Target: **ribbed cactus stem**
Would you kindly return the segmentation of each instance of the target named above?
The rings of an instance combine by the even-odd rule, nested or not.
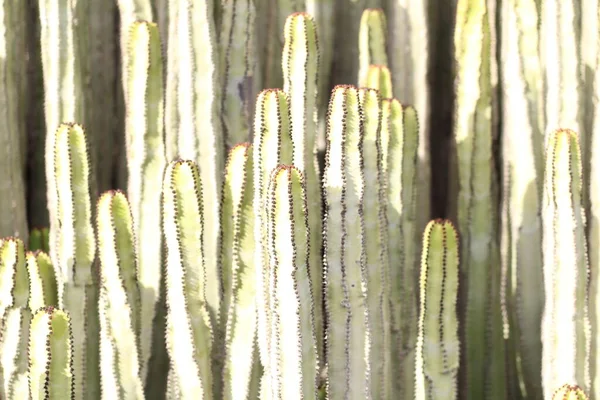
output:
[[[508,318],[508,344],[514,346],[513,369],[520,370],[520,376],[508,378],[515,381],[522,380],[528,399],[543,399],[540,372],[542,346],[541,337],[541,316],[544,302],[542,267],[541,190],[543,182],[543,141],[545,112],[544,107],[542,66],[539,55],[538,6],[539,2],[535,0],[510,0],[502,3],[502,58],[501,78],[503,91],[502,132],[502,157],[504,164],[504,181],[502,187],[502,252],[503,278],[505,286],[504,301],[505,311]]]
[[[414,372],[418,319],[418,292],[417,287],[418,277],[417,262],[418,264],[419,238],[415,224],[417,212],[416,195],[417,169],[417,153],[419,137],[419,126],[416,110],[410,106],[404,106],[396,99],[385,99],[382,105],[382,139],[388,142],[386,164],[387,182],[386,186],[387,206],[387,216],[390,299],[391,313],[390,317],[392,344],[397,350],[392,353],[393,385],[393,393],[401,397],[411,398],[414,394]]]
[[[364,160],[363,170],[365,187],[364,192],[364,214],[365,236],[370,239],[365,241],[366,249],[366,266],[367,298],[371,328],[371,399],[391,398],[391,351],[393,347],[390,340],[389,277],[388,241],[386,179],[386,158],[388,141],[382,139],[382,103],[378,90],[361,88],[358,93],[364,114],[363,156]]]
[[[257,301],[258,327],[258,338],[260,361],[265,371],[261,383],[261,390],[270,393],[269,372],[270,365],[269,356],[270,352],[269,335],[267,327],[271,326],[269,308],[269,271],[267,245],[267,226],[266,205],[270,172],[280,164],[288,164],[292,162],[293,152],[290,125],[290,114],[288,98],[283,90],[275,89],[268,89],[261,92],[257,97],[254,124],[253,164],[254,186],[254,219],[255,255],[254,261],[256,277],[257,292],[260,297]]]
[[[255,248],[254,225],[255,219],[253,202],[254,198],[253,152],[252,147],[248,142],[234,147],[230,152],[225,172],[221,209],[223,214],[222,218],[221,249],[221,264],[223,279],[224,297],[223,301],[226,319],[225,355],[223,377],[223,398],[229,400],[240,400],[258,397],[258,380],[254,376],[259,369],[259,365],[256,348],[256,336],[257,326],[256,269],[253,261]]]
[[[59,303],[58,292],[58,285],[56,272],[54,267],[51,262],[50,258],[46,253],[39,251],[26,253],[26,263],[29,277],[30,291],[29,306],[30,310],[37,310],[42,307],[51,306],[57,307]]]
[[[83,123],[84,113],[83,75],[80,55],[77,48],[76,31],[74,20],[76,10],[73,6],[71,0],[44,0],[39,2],[40,22],[40,31],[44,89],[44,103],[46,134],[45,147],[45,166],[47,185],[47,202],[50,224],[50,254],[53,264],[58,265],[56,252],[59,238],[59,227],[57,201],[57,183],[54,176],[55,162],[54,158],[56,131],[62,122],[67,121]]]
[[[257,71],[256,63],[257,49],[255,34],[255,6],[253,0],[234,0],[221,2],[221,7],[219,43],[220,88],[222,94],[220,112],[226,146],[230,147],[248,140],[251,131],[252,109],[255,98],[256,81],[254,76]]]
[[[367,86],[367,74],[370,65],[374,64],[387,66],[388,63],[386,41],[387,31],[387,21],[383,9],[371,8],[364,10],[360,21],[359,38],[358,44],[359,48],[359,71],[358,84],[361,86]]]
[[[140,337],[140,348],[141,376],[144,380],[148,373],[148,365],[152,352],[160,352],[165,344],[159,345],[161,338],[154,337],[153,326],[161,290],[162,246],[160,211],[160,199],[163,175],[166,164],[164,140],[164,108],[163,71],[160,39],[157,24],[140,21],[132,25],[129,34],[129,63],[126,78],[128,90],[126,105],[126,137],[128,180],[128,189],[127,194],[131,208],[136,236],[135,248],[138,259],[137,278],[140,286],[141,298],[141,318],[138,333]],[[148,380],[157,378],[148,376]]]
[[[166,84],[166,144],[167,160],[171,161],[178,158],[194,161],[198,166],[203,184],[204,213],[203,238],[205,270],[207,282],[206,291],[207,306],[212,319],[212,326],[220,335],[219,328],[221,291],[217,261],[219,248],[218,241],[220,226],[220,200],[222,173],[224,166],[224,149],[219,113],[221,93],[218,80],[219,63],[212,3],[208,1],[175,0],[169,3],[169,8],[174,10],[169,23],[174,27],[169,38],[169,59],[173,68],[174,79],[168,78]]]
[[[24,168],[25,164],[23,157],[26,153],[25,148],[27,141],[22,139],[26,136],[23,122],[25,113],[23,108],[25,96],[22,83],[26,58],[24,54],[22,39],[29,29],[23,15],[25,3],[8,1],[0,3],[0,52],[2,56],[0,60],[0,105],[0,117],[3,122],[0,126],[0,181],[0,210],[0,236],[14,236],[27,240],[28,233],[25,194]]]
[[[362,399],[370,397],[371,336],[367,301],[366,260],[364,216],[364,192],[363,155],[364,118],[357,87],[341,85],[333,89],[329,106],[326,163],[323,182],[326,211],[324,224],[325,264],[325,304],[328,322],[326,336],[327,390],[329,399]]]
[[[365,87],[376,89],[380,92],[382,100],[383,99],[393,98],[392,83],[390,71],[387,66],[379,65],[369,65],[364,83]]]
[[[28,250],[33,251],[41,250],[48,253],[49,249],[48,236],[49,231],[48,228],[34,228],[30,230],[29,239],[29,246]]]
[[[457,305],[459,278],[459,244],[457,232],[449,220],[435,220],[428,224],[423,235],[423,245],[420,276],[420,312],[418,328],[415,399],[420,400],[450,400],[458,398],[458,373],[460,358],[460,345],[458,329],[459,323]]]
[[[461,290],[464,307],[464,338],[464,356],[461,391],[469,398],[481,398],[504,399],[506,384],[504,377],[504,356],[500,296],[500,267],[498,257],[496,211],[498,204],[493,188],[495,176],[493,154],[492,119],[491,42],[489,15],[485,0],[459,0],[457,7],[456,31],[454,36],[455,50],[455,61],[457,66],[454,138],[457,156],[458,192],[453,194],[457,200],[457,216],[458,228],[461,233],[461,276],[468,277],[467,283]]]
[[[23,241],[17,238],[8,237],[0,240],[0,321],[8,308],[13,307],[27,307],[30,293],[29,278],[25,258],[25,253]]]
[[[269,268],[271,276],[271,294],[272,330],[273,334],[271,352],[275,353],[278,362],[271,372],[273,376],[272,398],[299,399],[317,397],[318,358],[314,324],[314,311],[313,290],[310,273],[310,240],[308,212],[304,177],[297,168],[289,166],[280,166],[273,173],[270,180],[267,210],[268,218]]]
[[[54,177],[57,187],[57,217],[61,221],[56,251],[58,262],[55,267],[59,275],[62,286],[59,296],[61,307],[69,312],[74,334],[73,339],[73,369],[78,372],[75,377],[75,398],[97,398],[99,389],[99,363],[97,298],[98,290],[92,270],[96,249],[95,236],[93,227],[89,180],[90,172],[86,136],[82,126],[75,124],[61,124],[54,136]]]
[[[170,163],[166,169],[163,187],[163,233],[166,246],[166,295],[168,311],[167,320],[167,346],[177,382],[182,399],[199,399],[208,400],[213,398],[213,374],[211,362],[214,335],[207,297],[207,290],[214,282],[208,280],[205,239],[207,235],[205,225],[207,211],[203,206],[204,193],[197,165],[192,161],[177,160]]]
[[[284,88],[290,101],[291,131],[294,148],[293,163],[305,177],[308,206],[311,211],[308,216],[310,231],[310,269],[311,280],[315,288],[322,288],[322,215],[321,208],[322,204],[321,187],[318,164],[316,156],[317,149],[319,70],[320,56],[316,25],[312,17],[305,13],[294,13],[287,18],[284,30],[285,39],[282,59],[284,80]],[[314,294],[315,312],[315,325],[319,354],[323,354],[323,322],[322,309],[323,299],[321,290],[316,290]]]
[[[74,374],[81,373],[81,370],[75,370],[73,366],[73,351],[72,346],[73,335],[69,314],[53,307],[47,307],[36,311],[31,322],[28,352],[29,356],[29,398],[35,400],[60,399],[75,399]]]
[[[542,323],[542,381],[544,388],[544,398],[550,398],[554,390],[566,382],[575,383],[587,391],[590,387],[590,326],[588,306],[589,295],[588,288],[590,274],[585,236],[585,213],[582,202],[582,169],[581,154],[577,135],[574,131],[561,129],[553,132],[549,138],[546,153],[546,165],[544,186],[542,216],[543,224],[543,238],[545,302]]]
[[[565,384],[555,391],[553,395],[552,400],[588,400],[588,397],[582,389],[578,385]]]
[[[102,369],[102,399],[144,399],[139,358],[140,310],[141,306],[140,289],[137,279],[137,263],[135,249],[135,241],[131,211],[127,199],[123,193],[118,191],[110,191],[103,194],[98,201],[96,220],[100,266],[100,291],[99,310],[101,330],[101,342],[100,361]]]
[[[0,398],[10,400],[24,399],[28,398],[28,362],[27,351],[29,339],[29,330],[31,319],[31,312],[29,308],[25,307],[10,307],[5,313],[0,323]]]

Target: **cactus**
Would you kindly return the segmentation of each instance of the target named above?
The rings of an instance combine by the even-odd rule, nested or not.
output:
[[[435,220],[428,224],[423,235],[423,249],[421,261],[420,284],[420,311],[418,332],[415,394],[417,400],[432,399],[456,399],[458,395],[458,377],[460,344],[458,332],[458,315],[456,306],[457,302],[459,281],[459,245],[457,232],[449,220]]]
[[[282,61],[284,80],[284,89],[288,96],[290,107],[291,134],[294,148],[293,153],[293,163],[305,177],[308,206],[311,211],[309,215],[310,239],[310,274],[314,287],[322,288],[322,255],[321,250],[322,224],[320,175],[316,157],[317,147],[316,141],[318,112],[317,108],[319,96],[319,43],[315,23],[311,16],[305,13],[294,13],[287,18],[284,30],[285,38]],[[319,354],[323,354],[323,325],[322,306],[323,302],[321,289],[314,292],[315,312],[315,327]]]
[[[50,226],[58,235],[56,246],[57,263],[56,268],[62,287],[59,291],[59,306],[69,312],[73,330],[78,333],[73,337],[72,351],[73,367],[79,373],[74,376],[75,398],[97,398],[99,389],[99,371],[98,324],[97,304],[98,290],[93,267],[95,259],[96,246],[92,218],[90,187],[90,170],[85,132],[81,126],[76,124],[61,124],[51,141],[54,143],[54,171],[46,171],[54,174],[57,190],[57,220],[61,224]]]
[[[565,384],[555,391],[552,398],[554,400],[588,400],[588,398],[582,389],[576,385]]]
[[[383,99],[388,99],[393,97],[392,87],[391,76],[389,69],[385,66],[381,65],[369,65],[366,75],[364,85],[370,88],[376,89],[380,92]]]
[[[226,317],[226,328],[223,379],[223,399],[233,399],[258,398],[258,383],[255,377],[259,369],[259,364],[256,349],[257,316],[256,309],[256,268],[253,262],[255,248],[254,225],[255,218],[253,204],[254,195],[253,152],[252,145],[245,143],[234,147],[230,152],[226,168],[221,209],[223,214],[221,240],[221,261],[224,295],[223,303]]]
[[[203,184],[196,164],[192,161],[177,160],[168,164],[165,174],[163,189],[163,233],[166,246],[166,294],[168,311],[167,320],[167,347],[181,395],[180,399],[213,399],[213,370],[211,361],[214,330],[209,306],[207,288],[216,283],[208,280],[205,235],[206,210],[203,203]]]
[[[392,356],[393,380],[394,384],[393,393],[400,393],[404,396],[413,397],[414,389],[414,379],[415,349],[417,338],[418,314],[418,292],[416,288],[418,255],[417,234],[415,224],[416,206],[416,169],[419,133],[417,112],[412,106],[404,106],[396,99],[383,100],[382,122],[382,136],[388,143],[385,169],[387,176],[386,192],[387,204],[388,257],[390,276],[390,315],[392,347],[398,349]]]
[[[109,191],[103,194],[98,201],[96,221],[100,267],[100,288],[99,303],[100,329],[100,363],[102,370],[102,398],[144,399],[143,388],[140,372],[139,350],[141,333],[140,329],[140,310],[141,306],[140,289],[136,276],[137,270],[133,224],[130,207],[126,197],[122,192]]]
[[[270,350],[268,326],[271,326],[269,308],[269,278],[267,242],[267,218],[265,209],[268,191],[268,181],[271,172],[278,164],[288,164],[292,162],[293,152],[290,128],[290,115],[288,98],[283,90],[265,90],[258,95],[255,116],[253,153],[254,197],[253,203],[254,211],[254,228],[255,248],[254,265],[261,267],[255,269],[256,275],[256,289],[259,297],[257,301],[258,339],[260,361],[264,369],[263,378],[261,382],[261,390],[269,393],[271,389],[269,380],[270,374],[269,348]]]
[[[30,251],[35,251],[39,250],[43,251],[47,253],[49,252],[49,243],[48,236],[49,232],[48,228],[34,228],[30,231],[29,238],[29,243],[28,247]]]
[[[163,120],[163,73],[159,33],[156,24],[141,21],[133,24],[129,36],[129,62],[127,78],[126,135],[128,176],[128,197],[131,207],[136,238],[136,253],[139,259],[137,271],[141,294],[140,348],[141,378],[156,379],[156,376],[148,376],[148,366],[153,348],[155,353],[162,351],[161,339],[155,336],[152,329],[157,310],[161,290],[160,281],[162,258],[162,246],[160,228],[160,191],[166,161],[165,156]]]
[[[36,311],[31,322],[28,352],[29,358],[29,398],[37,400],[48,399],[72,399],[75,395],[75,387],[73,363],[73,331],[68,313],[52,307],[45,307]],[[78,374],[82,370],[75,370]]]
[[[328,397],[333,400],[342,398],[357,399],[368,398],[370,394],[371,329],[367,301],[367,274],[365,260],[364,197],[363,152],[364,118],[357,87],[340,85],[333,88],[329,108],[327,134],[327,151],[323,182],[326,210],[324,225],[325,305],[328,322],[325,341],[327,368],[327,387]]]
[[[388,61],[387,54],[386,40],[387,32],[387,22],[386,17],[382,9],[366,9],[363,13],[360,21],[359,42],[359,69],[358,84],[361,86],[367,86],[367,78],[370,65],[378,65],[387,66]],[[383,98],[391,97],[390,95]]]
[[[21,239],[15,238],[6,238],[0,240],[0,320],[2,319],[7,309],[11,307],[26,307],[29,294],[29,279],[25,259],[24,245]]]
[[[271,175],[267,205],[270,288],[272,327],[271,352],[275,354],[278,363],[271,366],[272,382],[272,398],[299,399],[317,397],[318,356],[315,332],[313,292],[311,277],[310,236],[308,208],[305,191],[305,181],[299,170],[290,166],[279,166]]]
[[[222,95],[220,110],[224,140],[228,147],[246,141],[250,137],[253,105],[256,89],[256,84],[254,76],[257,71],[255,33],[253,29],[255,24],[255,6],[252,0],[234,0],[223,2],[219,40],[220,86]]]
[[[589,268],[585,235],[585,213],[582,202],[582,167],[581,154],[577,134],[570,130],[561,129],[551,133],[546,150],[546,170],[544,184],[542,215],[543,219],[543,251],[544,285],[546,294],[542,322],[542,340],[544,344],[542,352],[542,380],[545,398],[550,398],[554,390],[565,382],[574,382],[588,392],[590,385],[590,325],[588,305],[590,272]],[[553,289],[560,283],[560,290]]]
[[[28,305],[30,310],[37,310],[42,307],[52,306],[57,307],[59,303],[58,294],[58,288],[57,275],[54,267],[48,255],[43,252],[37,251],[35,252],[27,252],[25,255],[27,270],[29,276],[30,296]]]

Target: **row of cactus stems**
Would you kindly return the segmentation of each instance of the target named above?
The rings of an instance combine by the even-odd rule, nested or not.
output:
[[[121,1],[122,46],[127,192],[106,191],[96,203],[98,138],[76,123],[93,124],[95,112],[90,111],[88,36],[80,27],[92,10],[87,2],[40,2],[47,131],[46,153],[50,231],[31,231],[30,249],[50,252],[26,252],[22,239],[8,237],[0,242],[0,369],[2,398],[69,398],[226,398],[313,398],[324,383],[327,398],[566,398],[597,392],[597,324],[595,271],[597,230],[595,188],[592,150],[596,114],[585,121],[570,111],[561,95],[583,105],[580,77],[580,7],[574,2],[504,2],[500,11],[479,0],[461,0],[458,4],[456,34],[456,193],[457,232],[449,221],[431,221],[419,243],[428,214],[423,188],[429,185],[422,168],[427,139],[419,119],[424,94],[409,93],[400,74],[420,76],[421,60],[400,73],[397,54],[390,54],[388,24],[381,10],[367,9],[356,27],[356,85],[339,85],[332,90],[326,119],[323,110],[325,65],[331,43],[322,43],[320,33],[329,3],[304,5],[324,12],[314,20],[304,13],[289,14],[302,6],[285,3],[267,12],[265,3],[161,1]],[[494,146],[497,77],[503,84],[502,179],[496,179]],[[326,163],[322,175],[315,162],[318,126],[326,121]],[[494,13],[502,14],[501,76],[496,77]],[[415,2],[407,16],[392,15],[397,33],[399,21],[420,21],[422,3]],[[261,42],[259,24],[267,14],[278,33]],[[254,94],[263,81],[276,82],[282,87]],[[164,342],[171,362],[168,374],[161,364]],[[410,49],[413,53],[419,40],[409,34]],[[585,60],[590,65],[594,51],[586,49]],[[233,146],[226,164],[222,149]],[[502,182],[502,204],[497,195],[497,182]],[[414,108],[393,96],[416,101]],[[19,162],[7,169],[19,176]],[[148,21],[163,18],[167,28]],[[167,40],[167,50],[162,52],[160,36]],[[578,130],[556,129],[560,123]],[[325,209],[321,218],[321,188]],[[501,226],[496,215],[502,205]],[[13,227],[14,236],[27,237]]]

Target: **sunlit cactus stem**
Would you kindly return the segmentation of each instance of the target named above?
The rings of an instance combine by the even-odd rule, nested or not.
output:
[[[361,86],[367,86],[367,77],[369,66],[373,64],[387,66],[388,62],[386,42],[387,37],[387,21],[383,9],[366,9],[363,13],[360,22],[359,39],[358,43],[359,47],[359,69],[358,84]]]
[[[57,188],[57,217],[60,222],[56,252],[58,262],[55,267],[62,286],[59,290],[59,306],[69,312],[74,333],[72,346],[73,368],[77,373],[74,378],[75,399],[99,398],[99,326],[97,310],[98,289],[95,275],[92,271],[96,252],[95,234],[92,223],[92,204],[89,179],[90,173],[86,136],[81,125],[66,123],[58,128],[52,141],[54,145],[54,170],[47,173],[53,173]]]
[[[366,278],[368,294],[367,298],[371,328],[371,399],[383,399],[391,397],[391,351],[393,347],[390,338],[389,280],[390,278],[388,250],[387,202],[386,185],[387,180],[386,171],[388,137],[383,138],[382,127],[382,105],[379,92],[374,89],[360,88],[359,96],[364,115],[363,157],[364,161],[363,170],[365,187],[364,194],[364,213],[365,235],[369,239],[365,241],[366,250]]]
[[[288,97],[284,91],[277,89],[266,89],[257,96],[254,124],[253,160],[254,198],[253,202],[254,210],[254,228],[255,246],[254,265],[259,266],[255,269],[258,300],[257,299],[258,339],[260,361],[265,371],[262,376],[261,390],[270,393],[270,335],[267,327],[271,326],[270,322],[269,301],[269,270],[267,246],[267,226],[266,205],[270,172],[280,164],[288,164],[292,162],[293,152],[290,125],[290,114]]]
[[[33,400],[62,399],[75,399],[75,389],[74,374],[81,373],[80,369],[76,371],[73,366],[73,351],[72,347],[73,333],[69,314],[52,307],[47,307],[36,310],[31,323],[28,351],[29,359],[29,398]]]
[[[140,310],[141,306],[140,291],[136,275],[137,263],[135,249],[135,241],[131,211],[126,196],[121,192],[110,191],[103,194],[98,201],[96,219],[99,258],[100,262],[100,295],[99,300],[100,332],[100,363],[102,370],[102,398],[107,400],[116,398],[123,399],[143,399],[144,395],[140,369],[139,352]]]
[[[135,251],[138,257],[137,276],[141,293],[141,310],[135,310],[140,313],[140,324],[136,331],[140,338],[140,347],[141,377],[149,382],[165,381],[164,377],[148,371],[155,371],[149,365],[151,355],[158,356],[155,362],[160,362],[160,356],[164,351],[164,330],[153,331],[161,289],[161,276],[163,256],[162,251],[160,200],[163,174],[166,164],[164,140],[164,110],[163,70],[160,39],[157,25],[149,22],[139,21],[133,24],[129,32],[128,64],[126,79],[127,86],[126,117],[125,121],[128,177],[128,189],[127,193],[133,217],[134,232],[136,232]]]
[[[58,294],[58,285],[56,272],[49,257],[46,253],[39,251],[34,252],[27,252],[25,256],[29,278],[30,290],[29,306],[30,310],[36,310],[42,307],[51,306],[57,307],[59,303]]]
[[[223,380],[223,398],[229,400],[240,400],[258,397],[258,380],[256,376],[260,368],[256,343],[257,322],[256,269],[253,262],[255,248],[254,225],[255,219],[253,202],[254,198],[253,149],[249,142],[235,146],[230,152],[226,168],[221,207],[222,212],[221,253],[220,266],[221,264],[224,293],[223,304],[226,328]]]
[[[317,345],[314,326],[314,312],[313,289],[310,272],[310,240],[309,221],[304,178],[297,168],[289,166],[280,166],[271,174],[267,211],[268,217],[269,267],[271,286],[272,331],[271,352],[275,353],[279,362],[272,366],[275,379],[272,388],[272,398],[299,399],[316,397],[317,393],[318,360]]]
[[[588,307],[590,274],[585,236],[585,212],[583,208],[582,189],[582,167],[581,154],[577,135],[573,130],[561,130],[551,132],[546,149],[546,165],[542,207],[545,302],[542,321],[542,381],[544,390],[544,398],[550,398],[554,390],[565,382],[572,382],[588,392],[590,387],[590,324]]]
[[[27,269],[25,257],[25,251],[23,241],[17,238],[9,237],[0,240],[0,321],[9,307],[27,307],[30,293],[29,276]]]
[[[386,66],[380,65],[369,65],[366,75],[364,85],[369,88],[377,89],[380,93],[382,99],[388,99],[393,97],[392,87],[392,83],[390,71]]]
[[[555,391],[553,395],[552,400],[588,400],[588,397],[582,389],[578,385],[565,384]]]
[[[193,161],[176,160],[168,164],[164,177],[162,210],[163,218],[163,234],[166,245],[166,297],[168,310],[167,321],[167,346],[175,379],[182,400],[200,399],[207,400],[213,399],[213,377],[212,358],[214,333],[207,300],[207,288],[214,283],[207,281],[205,243],[202,238],[206,237],[205,224],[207,210],[203,206],[203,186],[197,166]]]
[[[458,315],[457,304],[459,280],[459,244],[457,232],[451,222],[446,220],[435,220],[428,224],[423,235],[423,245],[420,276],[420,313],[419,320],[416,365],[416,382],[415,395],[417,400],[450,400],[458,398],[458,377],[460,345],[458,329]]]
[[[287,18],[284,30],[284,36],[285,40],[282,59],[284,82],[284,89],[288,96],[290,106],[291,132],[294,149],[293,154],[293,163],[305,177],[308,206],[311,211],[309,215],[310,239],[310,269],[311,280],[315,288],[322,288],[322,235],[321,188],[318,165],[316,156],[317,148],[318,114],[319,64],[320,60],[319,51],[319,44],[315,22],[311,16],[305,13],[294,13]],[[323,325],[322,306],[323,302],[321,290],[316,290],[314,294],[315,312],[315,327],[319,354],[323,354]]]
[[[370,380],[371,336],[367,301],[367,282],[364,215],[364,197],[363,152],[364,118],[357,87],[340,85],[334,88],[331,95],[328,118],[326,166],[323,179],[326,213],[324,224],[325,266],[325,306],[328,320],[326,336],[327,393],[328,399],[364,399],[370,396]]]

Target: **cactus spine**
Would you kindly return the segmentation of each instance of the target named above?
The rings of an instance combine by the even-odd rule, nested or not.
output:
[[[139,345],[140,321],[140,288],[136,277],[137,269],[133,224],[130,207],[125,195],[120,192],[109,191],[103,194],[98,201],[96,224],[100,265],[100,287],[99,310],[101,329],[101,344],[100,361],[102,369],[102,399],[144,399],[142,380],[140,376]]]
[[[444,220],[435,220],[428,224],[423,235],[423,246],[420,277],[420,312],[418,328],[416,375],[416,400],[458,399],[458,377],[460,345],[458,330],[457,302],[459,282],[459,244],[457,232],[451,222]]]
[[[371,398],[376,399],[382,399],[389,398],[391,394],[391,375],[390,353],[387,349],[391,349],[390,334],[389,291],[387,285],[389,281],[388,234],[386,200],[387,202],[385,167],[388,141],[382,139],[382,105],[378,90],[360,88],[359,92],[360,100],[364,115],[364,132],[363,145],[365,193],[364,198],[365,235],[371,239],[365,241],[366,249],[366,264],[367,298],[372,335],[371,350],[371,373],[372,377]]]
[[[52,307],[46,307],[36,311],[31,323],[28,352],[29,356],[29,398],[36,400],[61,399],[71,399],[75,396],[72,340],[73,340],[71,321],[67,313]]]
[[[98,294],[95,274],[92,270],[95,258],[96,246],[92,219],[89,177],[90,173],[86,137],[83,128],[76,124],[61,124],[52,141],[55,145],[54,153],[55,159],[54,164],[55,170],[47,173],[54,173],[54,179],[57,185],[57,219],[60,223],[58,233],[57,252],[57,268],[62,286],[59,297],[61,301],[59,306],[69,312],[73,329],[77,333],[73,338],[73,369],[79,373],[74,376],[75,398],[97,398],[99,389],[99,363],[97,298]]]
[[[581,155],[577,134],[570,130],[558,130],[551,133],[546,150],[546,170],[545,174],[542,215],[543,221],[544,286],[546,295],[542,323],[542,343],[544,343],[542,355],[542,380],[545,398],[550,398],[554,390],[565,382],[572,382],[579,385],[587,391],[590,386],[589,368],[590,332],[588,305],[589,269],[585,236],[585,213],[582,202],[582,166]]]
[[[128,196],[134,221],[134,230],[137,234],[135,246],[139,261],[137,271],[141,294],[141,319],[138,333],[140,337],[140,360],[142,368],[140,377],[144,380],[148,373],[148,365],[153,347],[155,352],[161,351],[160,338],[153,335],[153,323],[155,319],[161,288],[162,245],[160,227],[160,198],[163,174],[166,163],[164,141],[163,114],[163,73],[160,38],[157,25],[149,22],[136,22],[132,25],[129,35],[129,63],[127,76],[126,135],[128,178]]]
[[[322,288],[322,232],[321,191],[318,166],[316,157],[317,147],[316,136],[318,129],[317,121],[318,117],[319,61],[319,45],[315,23],[311,16],[305,13],[294,13],[287,18],[284,30],[283,68],[284,80],[284,89],[288,96],[290,107],[291,134],[294,147],[293,164],[298,168],[305,178],[308,206],[311,211],[308,216],[310,229],[310,269],[311,280],[315,288]],[[323,342],[322,291],[317,289],[314,293],[315,311],[315,327],[319,354],[323,354]]]
[[[288,96],[280,89],[266,89],[259,94],[257,100],[254,130],[253,172],[255,189],[253,202],[255,219],[254,224],[255,250],[254,264],[256,268],[256,288],[259,298],[257,302],[258,326],[258,339],[260,359],[264,372],[261,384],[261,392],[271,393],[270,372],[270,337],[269,328],[271,324],[269,306],[270,302],[269,295],[269,272],[267,242],[267,218],[265,209],[268,192],[268,184],[271,172],[278,164],[288,164],[292,162],[293,153],[290,122],[290,114]]]
[[[326,335],[327,390],[329,399],[362,399],[370,397],[370,366],[371,336],[367,300],[364,225],[364,195],[363,154],[364,118],[357,87],[340,85],[334,88],[331,95],[328,118],[326,164],[323,181],[326,210],[324,225],[325,269],[325,301],[328,323]]]
[[[271,353],[276,354],[277,364],[271,366],[274,379],[272,383],[272,398],[299,399],[317,397],[318,353],[314,325],[314,308],[310,261],[310,230],[304,178],[297,168],[286,166],[279,166],[273,173],[270,180],[267,209],[269,261],[272,325]]]
[[[252,108],[255,96],[256,83],[254,77],[256,71],[255,16],[255,6],[253,0],[233,0],[223,2],[219,38],[219,64],[221,69],[220,82],[222,96],[220,110],[223,134],[228,148],[248,140],[251,128]]]
[[[253,148],[248,142],[234,147],[229,154],[223,188],[222,205],[221,262],[224,294],[223,307],[226,320],[225,354],[223,376],[223,398],[229,400],[239,400],[258,397],[258,383],[255,375],[259,372],[259,366],[256,348],[257,315],[256,278],[256,268],[253,262],[255,249],[254,222],[255,218],[253,204],[254,193]]]
[[[206,301],[214,329],[219,329],[219,315],[221,296],[219,273],[217,264],[219,227],[220,223],[219,198],[221,191],[221,176],[224,166],[224,150],[218,113],[220,102],[220,93],[218,89],[218,77],[219,65],[212,3],[205,1],[176,0],[168,4],[174,10],[169,24],[174,27],[169,38],[169,61],[174,69],[174,79],[168,78],[166,84],[166,141],[167,160],[173,160],[179,158],[194,161],[198,166],[203,187],[204,205],[204,216],[203,233],[206,280],[212,284],[206,286]]]
[[[207,234],[205,230],[206,210],[202,202],[203,186],[197,166],[193,161],[176,160],[168,164],[165,174],[163,189],[163,233],[166,246],[166,295],[168,311],[167,320],[167,344],[174,374],[182,399],[213,399],[213,373],[211,363],[214,332],[207,299],[207,288],[215,283],[208,280],[205,238]]]

